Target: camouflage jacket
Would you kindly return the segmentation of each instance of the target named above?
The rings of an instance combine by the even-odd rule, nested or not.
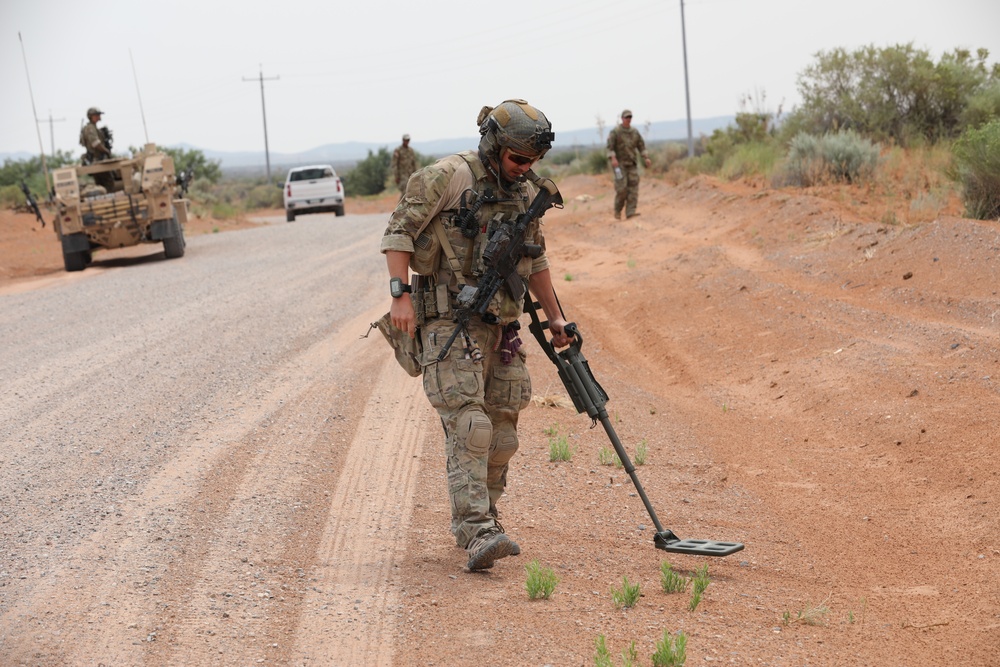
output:
[[[81,131],[80,138],[80,144],[85,148],[87,153],[91,155],[100,156],[106,155],[109,152],[103,141],[102,135],[96,124],[91,122],[84,126]]]
[[[415,152],[411,147],[401,145],[394,150],[391,162],[390,168],[395,184],[402,189],[411,175],[417,170],[417,158]]]
[[[618,163],[625,166],[637,164],[640,155],[643,159],[648,157],[644,141],[639,131],[633,127],[626,128],[619,124],[609,134],[607,144],[608,158],[617,157]]]
[[[381,251],[399,251],[411,253],[410,264],[414,272],[428,278],[431,285],[445,285],[453,298],[464,284],[475,284],[483,269],[482,254],[486,242],[496,224],[524,212],[538,191],[537,185],[529,181],[518,184],[515,197],[501,201],[488,201],[480,205],[477,217],[481,231],[474,239],[465,238],[453,219],[465,199],[466,206],[471,208],[483,192],[495,191],[496,186],[480,162],[477,151],[466,151],[443,159],[418,171],[409,179],[403,197],[392,214],[381,242]],[[492,311],[504,324],[520,317],[522,304],[515,303],[504,287]],[[544,252],[537,258],[525,257],[517,267],[518,274],[526,278],[549,267],[548,260]],[[540,221],[535,219],[528,229],[527,242],[545,247]],[[433,224],[439,224],[454,254],[454,265],[441,244]]]

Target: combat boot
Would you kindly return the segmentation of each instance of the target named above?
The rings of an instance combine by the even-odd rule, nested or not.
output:
[[[469,543],[466,548],[469,558],[466,568],[469,571],[477,571],[492,568],[496,560],[509,556],[520,554],[520,548],[514,541],[507,537],[499,525],[481,530]]]

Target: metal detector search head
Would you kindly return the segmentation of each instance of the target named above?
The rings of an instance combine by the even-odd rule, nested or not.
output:
[[[635,468],[620,441],[612,425],[605,406],[610,398],[597,381],[582,351],[583,338],[576,323],[566,323],[563,333],[573,338],[572,344],[558,353],[544,334],[549,322],[541,322],[537,314],[538,304],[527,297],[524,308],[531,318],[529,329],[538,341],[543,350],[557,368],[559,376],[579,413],[586,413],[592,420],[595,426],[599,421],[604,428],[624,469],[629,476],[657,531],[653,538],[656,548],[673,553],[709,556],[726,556],[744,549],[743,543],[695,539],[680,540],[672,531],[663,528],[636,474]]]

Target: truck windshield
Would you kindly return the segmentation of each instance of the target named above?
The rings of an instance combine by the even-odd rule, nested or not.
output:
[[[334,175],[331,169],[327,168],[315,168],[313,169],[306,169],[292,172],[289,179],[291,182],[309,180],[315,180],[332,177]]]

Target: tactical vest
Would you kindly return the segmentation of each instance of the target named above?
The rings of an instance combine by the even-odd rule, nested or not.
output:
[[[475,217],[480,231],[472,238],[467,238],[458,224],[457,217],[460,211],[455,209],[444,210],[428,223],[414,241],[415,252],[411,258],[411,268],[421,276],[420,287],[429,303],[424,311],[429,319],[436,309],[437,316],[443,316],[456,306],[455,297],[465,284],[475,285],[485,269],[482,255],[489,238],[500,223],[512,220],[525,211],[539,189],[532,183],[519,183],[511,196],[501,193],[480,161],[477,151],[466,151],[459,154],[472,171],[474,183],[465,194],[464,208],[471,209],[478,207]],[[505,285],[497,293],[489,310],[504,324],[517,320],[522,311],[523,299],[515,301]],[[538,244],[541,238],[538,220],[531,221],[526,238],[527,244]],[[518,265],[517,272],[525,281],[530,275],[533,259],[525,256]],[[529,178],[535,175],[528,172]]]

